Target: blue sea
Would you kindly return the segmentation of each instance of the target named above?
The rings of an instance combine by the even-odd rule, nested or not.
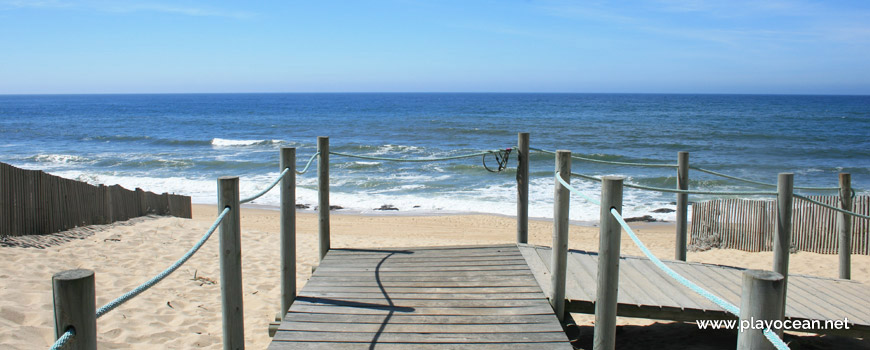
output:
[[[691,165],[763,182],[775,183],[778,172],[794,172],[797,186],[837,186],[837,172],[851,172],[854,186],[864,195],[870,188],[870,96],[712,95],[623,94],[343,93],[309,94],[285,94],[0,95],[0,161],[88,182],[193,196],[193,203],[216,203],[216,177],[240,175],[243,198],[262,189],[278,174],[278,149],[283,146],[296,147],[300,168],[316,148],[316,136],[329,136],[332,151],[372,156],[406,158],[450,156],[516,146],[518,132],[530,132],[532,147],[550,150],[566,149],[585,157],[628,162],[676,163],[677,151],[689,151]],[[480,157],[433,163],[398,163],[331,156],[331,202],[349,212],[382,214],[372,209],[391,204],[402,213],[486,213],[515,215],[515,153],[505,171],[493,174],[482,167]],[[573,172],[594,175],[624,175],[630,183],[674,188],[676,169],[615,166],[574,160]],[[554,157],[537,153],[531,157],[531,217],[552,218]],[[651,215],[662,220],[674,220],[674,213],[651,213],[658,208],[674,208],[674,195],[627,189],[624,204],[627,216]],[[692,171],[690,186],[695,190],[770,190]],[[298,202],[316,206],[316,170],[298,177]],[[572,220],[597,222],[598,209],[577,199],[572,202]],[[598,196],[598,184],[574,178],[572,184],[591,195]],[[277,189],[254,203],[267,206],[278,205]],[[711,197],[691,196],[691,202]]]

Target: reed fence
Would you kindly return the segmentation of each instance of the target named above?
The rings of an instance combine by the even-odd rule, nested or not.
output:
[[[105,224],[151,214],[191,218],[191,197],[165,193],[157,194],[139,189],[132,191],[118,185],[110,186],[101,185],[97,186],[48,174],[42,171],[22,169],[0,162],[0,236],[16,236],[54,233],[77,227],[98,224]]]
[[[771,200],[733,198],[692,203],[691,236],[690,246],[696,247],[707,246],[736,249],[753,252],[772,250],[777,215],[776,202]],[[837,212],[796,198],[793,203],[792,230],[791,240],[793,249],[824,254],[837,254],[839,249]],[[852,243],[851,252],[855,254],[870,255],[870,220],[852,217]],[[853,212],[865,215],[870,214],[870,196],[858,196],[853,199]],[[835,206],[839,205],[839,196],[809,196],[811,199]]]

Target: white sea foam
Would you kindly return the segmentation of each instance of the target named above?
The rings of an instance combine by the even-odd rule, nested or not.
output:
[[[45,163],[57,164],[61,164],[82,163],[90,161],[90,160],[84,157],[80,156],[64,154],[38,154],[38,155],[28,158],[36,162]]]
[[[236,147],[245,146],[264,145],[280,143],[280,140],[239,140],[231,139],[213,138],[211,141],[212,146],[217,147]]]
[[[331,181],[333,186],[330,196],[330,204],[342,206],[348,211],[375,214],[388,214],[396,212],[383,212],[374,210],[385,204],[392,205],[400,209],[400,213],[485,213],[511,216],[516,215],[516,183],[511,179],[492,183],[481,188],[465,189],[459,191],[425,192],[413,191],[425,186],[417,184],[404,184],[388,191],[356,188],[338,189],[346,180],[339,179]],[[193,203],[212,204],[217,203],[216,190],[216,179],[198,178],[139,176],[121,174],[66,170],[51,173],[60,176],[87,182],[92,184],[119,185],[129,189],[139,188],[158,193],[167,192],[191,196]],[[627,217],[650,215],[659,220],[674,221],[674,213],[651,213],[657,208],[674,208],[667,200],[663,200],[648,192],[625,189],[623,214]],[[530,184],[530,201],[529,216],[535,218],[553,218],[553,178],[533,178]],[[598,222],[599,208],[575,195],[571,195],[569,219],[576,221],[594,223]],[[240,180],[240,197],[245,198],[260,192],[274,180],[278,173],[272,172],[266,174],[243,176]],[[300,176],[297,181],[297,203],[310,205],[312,210],[317,204],[316,176]],[[600,196],[600,185],[589,181],[572,181],[572,186],[596,199]],[[269,206],[278,206],[280,202],[280,191],[274,189],[252,203]]]
[[[379,147],[372,155],[382,155],[400,153],[407,153],[423,151],[421,147],[416,146],[396,145],[388,144]]]

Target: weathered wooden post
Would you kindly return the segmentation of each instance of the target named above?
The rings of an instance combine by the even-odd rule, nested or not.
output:
[[[687,257],[688,213],[688,194],[679,192],[676,196],[676,237],[675,260],[686,261]],[[677,190],[688,190],[689,176],[689,153],[681,150],[678,154]]]
[[[63,349],[70,350],[74,349],[79,350],[87,349],[92,350],[97,349],[96,323],[95,279],[93,270],[75,269],[57,273],[52,277],[55,327],[56,338],[60,338],[68,329],[73,328],[75,335],[66,344]]]
[[[554,202],[554,228],[552,248],[551,271],[551,289],[550,302],[559,320],[564,322],[565,316],[565,295],[569,225],[569,213],[570,193],[568,189],[560,183],[558,179],[555,180]],[[557,150],[556,155],[556,175],[562,178],[566,183],[570,183],[571,163],[571,151]]]
[[[602,178],[602,186],[600,210],[600,226],[598,272],[597,287],[595,303],[595,322],[593,342],[593,350],[610,350],[615,348],[616,316],[618,290],[619,264],[621,237],[621,226],[609,210],[614,207],[618,212],[622,213],[623,182],[624,177],[606,176]]]
[[[280,315],[282,319],[295,299],[296,293],[296,209],[295,205],[296,161],[296,148],[282,147],[280,153],[280,171],[288,171],[281,181],[280,194],[281,211],[280,224],[281,236],[280,240],[281,264],[281,311]]]
[[[837,213],[839,240],[839,278],[844,279],[851,279],[851,252],[852,246],[851,242],[852,230],[852,218],[850,215],[840,212]],[[851,177],[849,173],[839,173],[839,182],[840,208],[848,211],[852,211],[851,182]]]
[[[777,223],[773,245],[774,247],[774,261],[773,270],[783,276],[782,297],[782,309],[784,313],[788,279],[788,271],[790,248],[791,242],[794,177],[794,173],[780,173],[778,177],[777,192]],[[780,317],[784,317],[783,313]]]
[[[780,299],[784,297],[785,285],[784,276],[778,272],[759,270],[747,270],[743,272],[742,292],[740,305],[739,326],[737,349],[741,350],[756,349],[775,349],[774,345],[763,335],[763,329],[754,328],[756,322],[761,320],[768,321],[782,320],[784,302]],[[782,329],[770,329],[781,337]]]
[[[230,212],[224,218],[219,227],[220,242],[221,290],[223,330],[223,349],[228,350],[244,349],[244,323],[242,283],[240,226],[239,189],[239,177],[219,177],[218,182],[218,209],[220,214],[225,208],[230,208]]]
[[[528,243],[528,214],[529,174],[529,163],[530,159],[529,154],[529,133],[519,133],[518,136],[517,158],[518,162],[516,178],[517,184],[517,243]]]
[[[320,154],[318,164],[318,196],[319,202],[318,206],[319,238],[319,259],[322,260],[330,249],[330,219],[329,214],[330,210],[329,193],[329,138],[321,136],[317,140],[317,150]]]

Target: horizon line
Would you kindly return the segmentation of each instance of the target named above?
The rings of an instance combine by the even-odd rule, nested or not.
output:
[[[713,96],[718,95],[772,96],[853,96],[857,97],[870,96],[870,93],[866,94],[813,93],[745,93],[723,92],[562,92],[558,91],[538,92],[508,91],[404,91],[313,91],[307,92],[291,91],[285,92],[265,91],[263,92],[100,92],[78,93],[0,93],[0,96],[68,96],[120,95],[234,95],[275,94],[543,94],[574,94],[579,95],[583,94],[594,95],[709,95]]]

